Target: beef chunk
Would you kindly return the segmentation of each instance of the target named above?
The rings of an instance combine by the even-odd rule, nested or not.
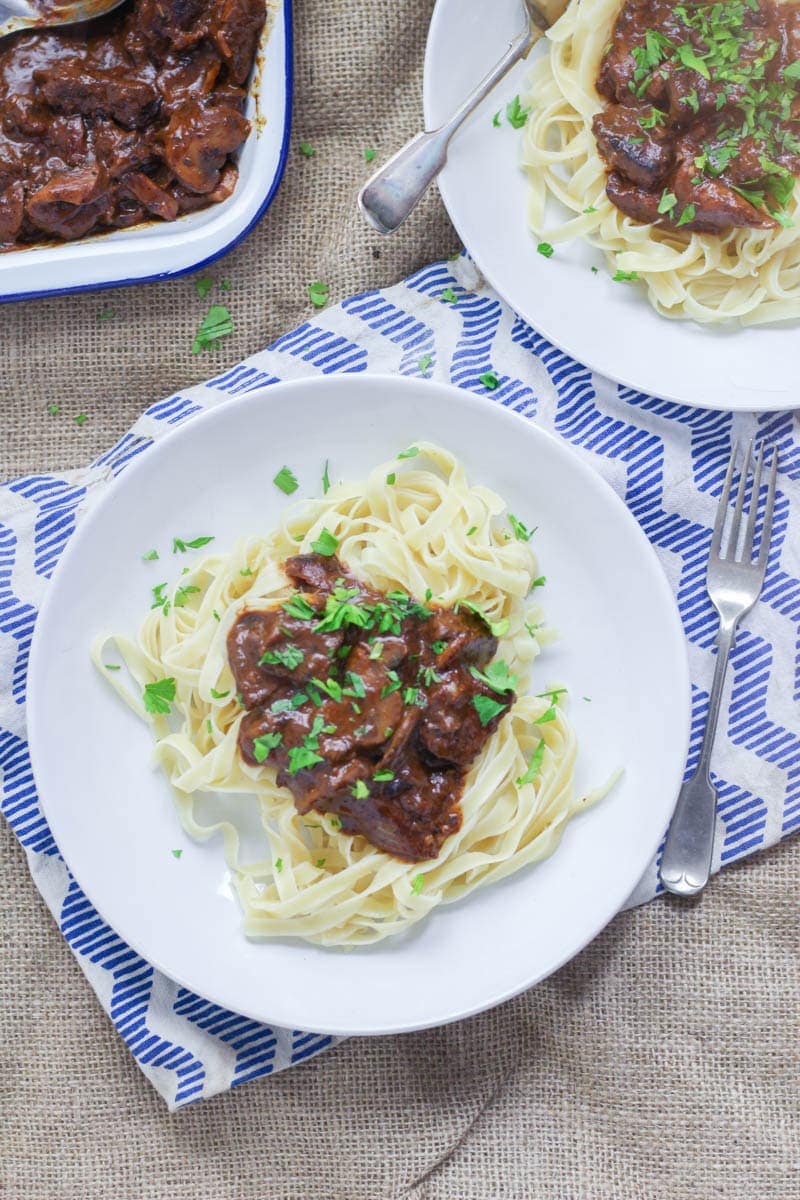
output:
[[[131,74],[122,79],[116,71],[94,68],[78,63],[65,62],[34,73],[34,78],[40,86],[40,91],[47,101],[56,111],[94,116],[99,115],[111,117],[124,127],[131,129],[145,125],[154,119],[160,102],[158,91],[151,82]]]
[[[164,150],[166,162],[177,178],[189,191],[201,194],[211,193],[220,184],[220,172],[229,154],[239,147],[250,131],[250,124],[239,112],[225,104],[216,105],[188,100],[174,112],[164,135]]]
[[[237,620],[228,637],[228,652],[230,664],[245,706],[250,708],[263,703],[274,693],[279,680],[290,680],[299,689],[302,684],[315,677],[324,679],[328,676],[332,658],[343,642],[343,634],[339,631],[320,633],[314,631],[313,622],[292,618],[281,608],[273,611],[247,611]],[[261,660],[267,654],[270,660],[262,665]]]
[[[104,173],[97,167],[55,173],[52,178],[29,197],[26,207],[26,214],[31,223],[44,232],[66,239],[81,238],[110,211],[111,201]]]
[[[656,129],[649,130],[642,127],[640,120],[652,112],[651,105],[641,109],[632,106],[612,105],[594,117],[593,130],[600,153],[610,167],[618,171],[632,182],[646,188],[653,189],[665,178],[671,168],[673,155],[669,142],[665,142]]]

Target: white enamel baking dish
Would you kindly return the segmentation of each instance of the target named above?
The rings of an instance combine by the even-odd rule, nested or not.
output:
[[[266,25],[258,58],[255,84],[250,90],[246,111],[253,128],[238,157],[240,177],[231,197],[219,204],[171,222],[157,222],[61,244],[37,246],[0,254],[0,302],[168,278],[203,267],[233,247],[263,215],[278,187],[286,162],[290,131],[292,84],[291,0],[278,0]]]

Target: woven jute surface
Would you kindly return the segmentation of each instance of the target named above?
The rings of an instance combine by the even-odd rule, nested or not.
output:
[[[600,938],[550,981],[493,1012],[441,1030],[374,1041],[351,1041],[304,1066],[170,1116],[110,1027],[27,875],[21,851],[0,824],[0,1194],[14,1200],[419,1200],[713,1200],[797,1200],[800,1196],[798,1011],[800,1007],[800,844],[788,844],[721,875],[698,904],[661,900],[617,918]],[[367,231],[354,211],[354,196],[367,171],[363,148],[387,152],[419,127],[423,44],[431,7],[425,0],[373,0],[372,4],[299,0],[296,15],[296,91],[293,148],[281,193],[260,227],[210,274],[233,284],[228,300],[237,329],[213,357],[191,355],[192,336],[205,307],[188,280],[7,307],[2,312],[0,476],[82,464],[121,434],[149,401],[236,362],[309,314],[306,285],[316,278],[329,283],[332,298],[394,281],[425,262],[451,253],[458,245],[436,196],[429,197],[404,232],[389,241]],[[296,151],[301,138],[316,148],[312,159]]]

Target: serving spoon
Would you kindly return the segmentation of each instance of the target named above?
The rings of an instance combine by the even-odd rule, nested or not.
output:
[[[524,58],[565,8],[565,0],[541,0],[541,5],[533,0],[523,0],[526,16],[526,27],[511,43],[503,57],[475,88],[447,122],[438,129],[421,133],[413,138],[369,179],[359,193],[358,204],[365,219],[382,234],[393,233],[408,217],[445,164],[449,144],[454,134],[483,100],[520,60]],[[542,6],[557,8],[551,18]]]
[[[124,0],[41,0],[39,4],[26,0],[0,0],[0,37],[26,29],[36,29],[80,23],[103,15],[119,6]]]

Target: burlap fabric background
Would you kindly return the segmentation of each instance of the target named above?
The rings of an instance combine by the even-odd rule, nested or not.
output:
[[[0,822],[0,1192],[11,1200],[449,1200],[526,1199],[537,1200],[792,1200],[800,1196],[798,1069],[800,843],[788,844],[719,876],[698,905],[660,901],[618,918],[592,946],[553,979],[499,1010],[447,1029],[377,1041],[352,1041],[302,1067],[169,1116],[106,1020],[27,875],[21,851]],[[259,229],[211,273],[230,280],[236,332],[214,356],[191,356],[192,335],[205,309],[189,280],[2,308],[0,475],[81,464],[112,442],[148,402],[250,353],[308,315],[307,282],[322,278],[336,299],[359,289],[389,283],[458,245],[437,198],[431,196],[403,234],[389,241],[367,232],[354,211],[354,195],[366,172],[364,146],[385,153],[418,128],[422,52],[431,5],[425,0],[297,1],[295,145],[280,195]],[[316,147],[311,160],[296,152],[300,138]],[[115,316],[98,322],[97,313],[110,306]],[[89,418],[81,428],[72,419],[83,410]]]

